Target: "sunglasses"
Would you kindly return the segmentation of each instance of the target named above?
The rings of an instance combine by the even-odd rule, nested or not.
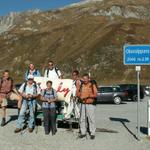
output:
[[[48,64],[49,66],[53,66],[53,64]]]

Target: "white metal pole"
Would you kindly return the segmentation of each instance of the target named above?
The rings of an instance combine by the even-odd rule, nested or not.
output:
[[[140,76],[141,66],[136,66],[136,68],[135,68],[137,72],[137,139],[140,140],[140,112],[139,108],[140,98]]]
[[[147,114],[148,112],[147,117],[147,122],[148,132],[148,136],[150,136],[150,100],[148,100],[147,105],[147,111],[148,109]]]
[[[140,115],[139,110],[140,96],[140,71],[137,71],[137,83],[138,81],[137,88],[138,99],[137,104],[137,139],[140,140],[140,117],[139,113]]]

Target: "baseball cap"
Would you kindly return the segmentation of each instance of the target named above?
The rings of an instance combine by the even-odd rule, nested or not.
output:
[[[32,75],[28,75],[28,81],[30,79],[34,79],[34,76]]]

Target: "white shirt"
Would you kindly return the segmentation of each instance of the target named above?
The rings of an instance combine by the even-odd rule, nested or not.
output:
[[[52,70],[49,70],[48,76],[47,76],[47,72],[48,70],[47,69],[45,70],[44,77],[47,77],[50,78],[52,80],[52,79],[59,79],[60,76],[61,76],[61,73],[60,70],[57,70],[57,72],[56,72],[56,69],[54,68]],[[58,73],[58,74],[57,73]]]
[[[76,95],[76,89],[77,91],[76,86],[76,81],[74,79],[72,86],[72,88],[71,93],[74,98]]]
[[[34,84],[36,83],[34,83],[30,86],[27,84],[24,92],[24,89],[25,83],[23,83],[19,89],[18,91],[21,93],[25,92],[26,96],[28,94],[34,95],[33,94],[40,94],[40,89],[38,85],[36,85],[37,87],[37,89],[35,89],[35,85]],[[36,92],[37,92],[38,93],[36,93]]]

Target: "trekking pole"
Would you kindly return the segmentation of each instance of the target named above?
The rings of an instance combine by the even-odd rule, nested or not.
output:
[[[86,135],[86,140],[87,138],[87,113],[86,102],[85,105],[85,123]]]
[[[75,98],[77,97],[73,98],[73,108],[75,119],[76,121],[78,118],[79,114],[77,110],[76,109],[76,104],[77,106],[76,101],[77,98]]]
[[[81,120],[82,108],[82,103],[79,104],[81,104],[80,109],[80,115],[78,124],[79,132],[80,134],[81,132],[81,126],[80,128]],[[78,136],[79,138],[79,135]]]

